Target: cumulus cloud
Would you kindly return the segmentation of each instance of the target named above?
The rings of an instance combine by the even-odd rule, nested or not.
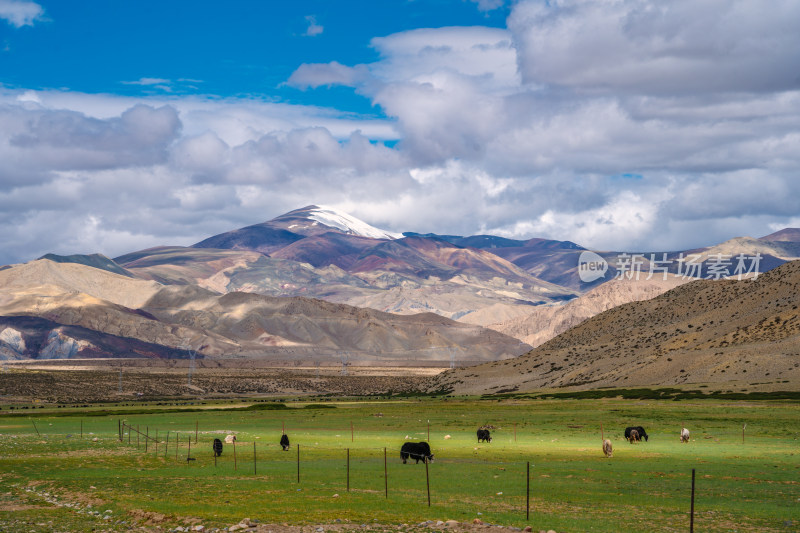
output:
[[[330,108],[291,105],[255,99],[220,99],[167,95],[137,98],[50,91],[0,91],[0,231],[6,237],[0,262],[26,259],[48,251],[120,253],[156,244],[188,244],[222,231],[265,220],[311,202],[332,205],[389,230],[464,234],[495,233],[517,238],[546,237],[572,240],[590,248],[626,250],[682,249],[715,243],[739,235],[761,236],[798,221],[794,199],[800,197],[800,93],[796,3],[778,0],[767,9],[757,0],[706,3],[645,0],[520,0],[512,5],[507,29],[450,27],[417,29],[372,39],[379,59],[369,64],[348,65],[340,61],[299,65],[286,84],[306,92],[329,86],[346,86],[371,100],[384,116],[360,116]],[[143,78],[136,82],[147,88],[168,80]]]
[[[34,2],[26,0],[0,0],[0,18],[17,28],[24,26],[31,26],[36,22],[42,20],[44,16],[44,9],[38,4]]]
[[[472,176],[488,175],[505,183],[502,194],[478,193],[471,206],[486,226],[518,237],[541,234],[619,248],[674,243],[664,230],[666,221],[691,245],[700,245],[705,232],[682,231],[689,221],[749,220],[762,229],[765,216],[786,216],[786,195],[793,193],[791,173],[799,168],[800,90],[800,47],[794,25],[799,9],[795,2],[781,1],[767,10],[756,1],[698,3],[689,1],[655,2],[641,0],[519,2],[513,7],[506,31],[486,28],[448,28],[415,30],[372,40],[381,60],[369,65],[303,66],[298,72],[315,72],[314,86],[336,83],[355,87],[396,119],[402,138],[399,146],[411,160],[428,167],[426,188],[450,181],[454,161],[481,170]],[[638,201],[646,208],[632,216],[622,216]],[[514,198],[523,198],[529,209],[520,211]],[[723,224],[711,224],[709,234],[718,235]],[[750,186],[762,180],[767,186],[759,193]]]
[[[130,108],[117,117],[106,120],[96,119],[74,111],[37,109],[28,110],[12,107],[0,108],[0,116],[4,125],[0,138],[5,141],[0,147],[0,153],[5,152],[4,162],[0,163],[0,179],[17,171],[27,169],[33,170],[38,169],[54,171],[64,170],[126,167],[130,165],[149,165],[158,163],[166,159],[168,146],[178,135],[181,125],[176,112],[172,107],[164,106],[157,109],[141,104]]]
[[[612,93],[627,91],[639,94],[690,94],[698,92],[767,92],[797,89],[799,84],[796,67],[800,62],[800,37],[796,22],[800,17],[800,4],[792,0],[776,0],[768,5],[754,0],[717,0],[701,2],[690,0],[557,0],[548,2],[529,1],[517,3],[508,21],[509,29],[514,33],[520,71],[525,83],[544,83],[575,88],[580,90]]]
[[[374,119],[359,120],[326,110],[248,101],[184,100],[138,102],[129,98],[29,91],[8,91],[0,96],[0,121],[5,125],[0,134],[0,229],[4,236],[0,257],[2,263],[26,260],[47,253],[102,252],[112,256],[143,246],[192,243],[221,230],[262,221],[301,205],[357,199],[368,204],[386,195],[385,187],[402,190],[410,180],[403,154],[384,145],[380,138],[397,138],[391,126]]]

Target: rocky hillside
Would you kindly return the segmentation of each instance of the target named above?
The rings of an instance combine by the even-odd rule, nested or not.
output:
[[[407,365],[428,364],[433,361],[448,362],[453,352],[460,360],[473,363],[510,357],[523,352],[529,347],[508,336],[476,326],[458,323],[431,313],[402,316],[307,298],[277,298],[243,292],[219,293],[194,285],[163,286],[156,282],[134,279],[85,265],[39,260],[0,271],[0,284],[4,289],[0,300],[0,359],[99,357],[184,357],[189,347],[201,357],[267,357],[280,360],[337,361],[346,356],[351,362],[365,361]]]
[[[519,339],[535,348],[593,316],[617,306],[632,302],[650,299],[691,280],[689,279],[671,275],[666,278],[656,277],[650,280],[642,279],[618,279],[602,284],[578,298],[561,305],[556,305],[533,307],[528,314],[497,323],[486,325],[491,329]]]
[[[541,388],[568,387],[584,388],[695,385],[703,384],[711,389],[754,390],[758,389],[797,390],[800,382],[800,262],[794,260],[753,280],[704,280],[687,283],[650,300],[621,305],[591,318],[522,356],[514,359],[448,371],[432,379],[429,390],[448,390],[457,393],[480,393],[506,391],[528,391]]]

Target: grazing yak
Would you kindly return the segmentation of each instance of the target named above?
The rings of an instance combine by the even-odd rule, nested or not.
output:
[[[236,440],[236,436],[231,434],[230,434],[225,437],[225,443],[227,444],[231,444],[235,442]]]
[[[629,433],[628,435],[628,439],[630,443],[635,443],[640,441],[640,437],[638,432],[636,429],[632,429]]]
[[[477,432],[477,438],[479,443],[483,441],[486,442],[491,442],[492,438],[490,434],[490,431],[485,429],[478,429]]]
[[[426,442],[407,442],[402,445],[400,453],[403,464],[406,464],[408,457],[415,459],[417,464],[421,460],[426,463],[429,462],[433,462],[434,456],[431,452],[430,445]]]
[[[608,439],[604,439],[602,444],[602,448],[605,455],[610,458],[611,457],[613,452],[612,445],[611,441]]]
[[[690,437],[690,433],[688,429],[686,428],[682,428],[680,436],[680,442],[684,443],[688,442]]]
[[[638,438],[635,440],[639,441],[643,438],[646,442],[648,440],[648,436],[646,432],[643,427],[639,426],[633,427],[627,427],[625,430],[625,438],[631,442],[635,442],[631,438],[631,432],[635,429],[638,434]]]
[[[213,442],[213,448],[214,456],[217,457],[221,456],[223,448],[223,445],[221,440],[217,438],[215,438]]]
[[[288,451],[290,444],[288,436],[289,435],[283,434],[281,438],[279,443],[282,448],[283,451]]]

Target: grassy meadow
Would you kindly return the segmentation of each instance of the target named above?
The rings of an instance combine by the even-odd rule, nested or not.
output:
[[[57,523],[65,530],[123,530],[133,524],[169,527],[201,523],[208,527],[224,527],[247,517],[266,523],[414,524],[427,520],[483,521],[508,526],[565,531],[688,531],[692,468],[696,469],[695,526],[697,531],[797,531],[800,526],[800,403],[788,401],[652,400],[549,400],[412,398],[403,400],[347,401],[292,401],[278,404],[230,402],[189,406],[187,411],[156,405],[90,407],[78,410],[34,409],[19,416],[20,410],[0,413],[0,530],[50,531]],[[430,508],[425,464],[401,464],[398,450],[405,440],[429,440],[436,460],[428,466]],[[626,425],[644,425],[650,441],[632,445],[621,438]],[[215,465],[211,442],[230,432],[237,434],[236,451],[228,443]],[[118,441],[119,420],[160,441],[157,446],[129,431]],[[476,430],[481,424],[494,426],[492,443],[477,443]],[[610,460],[601,452],[601,427],[615,448]],[[526,469],[530,462],[530,519],[526,519]],[[691,442],[682,445],[677,437],[682,424],[691,429]],[[283,428],[291,439],[291,450],[283,452],[278,444]]]

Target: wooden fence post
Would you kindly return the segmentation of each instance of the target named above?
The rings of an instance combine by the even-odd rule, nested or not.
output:
[[[528,460],[527,464],[526,475],[526,520],[529,520],[530,508],[530,463]]]
[[[431,505],[430,493],[429,474],[428,462],[427,458],[424,458],[425,467],[426,471],[426,483],[427,491],[428,507],[432,506]]]
[[[384,448],[384,468],[385,490],[385,498],[389,499],[388,498],[388,478],[387,457],[387,451],[385,447]]]
[[[691,495],[690,518],[690,533],[693,533],[694,513],[695,486],[695,469],[692,469],[692,476]]]

